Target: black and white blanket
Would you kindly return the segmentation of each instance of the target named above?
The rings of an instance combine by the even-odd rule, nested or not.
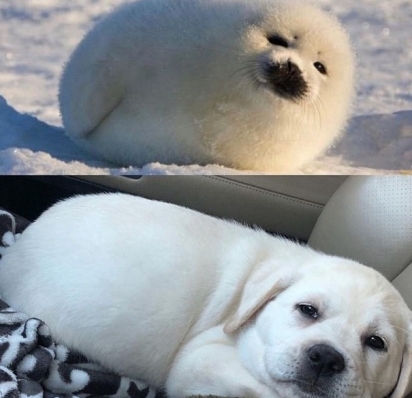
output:
[[[124,398],[152,398],[156,397],[156,391],[144,383],[116,375],[109,372],[97,364],[91,363],[82,355],[54,342],[47,326],[40,320],[15,311],[6,303],[0,299],[0,398],[52,398],[101,397]],[[6,211],[0,209],[0,255],[8,246],[12,245],[29,222]]]

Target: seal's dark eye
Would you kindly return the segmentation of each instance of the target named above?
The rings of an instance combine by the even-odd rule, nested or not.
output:
[[[286,48],[290,47],[289,46],[288,42],[283,38],[281,36],[275,35],[271,35],[267,37],[268,41],[273,45],[280,46]]]
[[[312,318],[317,319],[318,317],[318,313],[317,309],[313,306],[308,304],[299,304],[298,307],[301,313],[306,316]]]
[[[376,350],[383,350],[386,348],[384,340],[378,336],[371,336],[367,338],[365,342],[368,346]]]
[[[326,67],[320,62],[316,62],[315,61],[314,66],[321,74],[326,75],[327,73]]]

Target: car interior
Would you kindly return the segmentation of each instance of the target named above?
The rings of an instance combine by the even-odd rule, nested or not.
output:
[[[400,291],[411,308],[412,305],[412,249],[412,179],[406,176],[375,177],[371,176],[197,176],[143,176],[139,177],[111,176],[18,176],[0,178],[0,207],[33,222],[44,210],[59,200],[76,195],[109,192],[122,192],[181,205],[214,216],[233,220],[306,243],[321,251],[354,259],[375,268],[386,276]]]
[[[376,269],[389,279],[400,292],[411,309],[412,302],[412,178],[405,176],[237,176],[142,176],[138,177],[116,176],[17,176],[13,177],[0,177],[0,207],[15,214],[24,226],[24,220],[33,221],[45,210],[55,202],[74,195],[108,192],[122,192],[185,206],[213,216],[230,219],[302,242],[320,251],[353,259]]]

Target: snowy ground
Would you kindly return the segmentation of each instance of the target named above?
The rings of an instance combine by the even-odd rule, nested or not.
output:
[[[238,171],[214,165],[203,167],[197,165],[180,167],[160,164],[150,164],[141,169],[131,168],[116,168],[81,151],[66,138],[62,129],[57,102],[57,85],[63,64],[88,28],[100,17],[124,0],[22,0],[16,1],[2,0],[0,7],[0,173],[18,174],[126,174],[234,174]],[[411,39],[412,1],[405,0],[319,0],[322,5],[336,13],[349,30],[357,52],[358,62],[358,94],[353,116],[346,135],[329,153],[300,172],[309,174],[358,174],[403,172],[412,173],[412,44]]]

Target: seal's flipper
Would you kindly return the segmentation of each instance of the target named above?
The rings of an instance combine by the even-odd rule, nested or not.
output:
[[[124,93],[124,83],[121,71],[116,66],[117,62],[109,56],[103,59],[98,59],[98,53],[92,54],[88,57],[82,56],[73,56],[79,52],[84,52],[84,46],[80,46],[73,55],[71,60],[67,65],[61,78],[59,94],[60,109],[67,135],[76,138],[84,137],[92,131],[121,103]],[[84,62],[78,62],[79,59]]]

